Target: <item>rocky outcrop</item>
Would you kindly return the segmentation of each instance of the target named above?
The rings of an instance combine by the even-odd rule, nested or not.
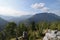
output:
[[[49,29],[47,33],[45,35],[43,39],[44,40],[60,40],[60,31],[55,30],[51,30]]]

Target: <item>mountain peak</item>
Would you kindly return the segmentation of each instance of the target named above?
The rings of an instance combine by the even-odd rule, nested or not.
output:
[[[53,13],[38,13],[27,20],[32,21],[38,22],[43,21],[44,21],[48,22],[60,20],[60,17],[57,15]]]

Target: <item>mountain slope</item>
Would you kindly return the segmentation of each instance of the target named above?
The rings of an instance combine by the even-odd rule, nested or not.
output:
[[[28,19],[29,22],[35,21],[36,22],[44,21],[49,22],[56,21],[60,20],[60,16],[55,15],[57,14],[49,13],[39,13],[35,15]]]
[[[1,18],[0,19],[0,31],[3,30],[3,29],[6,25],[8,22],[5,20]]]

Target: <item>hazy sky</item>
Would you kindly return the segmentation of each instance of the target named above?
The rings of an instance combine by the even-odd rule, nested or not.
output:
[[[52,12],[58,15],[60,15],[60,0],[0,0],[0,15],[15,16],[27,15],[31,15],[36,13],[47,12]]]

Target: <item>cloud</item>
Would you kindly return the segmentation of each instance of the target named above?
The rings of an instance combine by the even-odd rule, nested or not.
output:
[[[43,12],[48,12],[49,10],[49,8],[47,7],[45,7],[45,3],[36,3],[31,5],[32,8],[41,10]]]
[[[60,16],[60,10],[50,10],[50,12]]]
[[[31,7],[36,9],[40,9],[44,7],[45,5],[45,3],[34,3],[36,4],[32,4]]]
[[[11,16],[18,16],[27,15],[31,14],[30,15],[34,12],[27,11],[15,10],[18,9],[14,6],[16,6],[15,3],[16,5],[15,0],[14,1],[10,0],[11,1],[7,0],[9,1],[5,0],[0,0],[0,15]],[[12,5],[11,2],[14,2]],[[15,8],[17,9],[13,9],[13,7]]]
[[[44,7],[40,10],[43,12],[48,12],[49,10],[49,8],[45,7]]]
[[[31,13],[31,12],[24,11],[20,11],[20,9],[18,12],[18,10],[6,7],[1,7],[0,5],[0,15],[12,16],[16,16],[27,15]]]

